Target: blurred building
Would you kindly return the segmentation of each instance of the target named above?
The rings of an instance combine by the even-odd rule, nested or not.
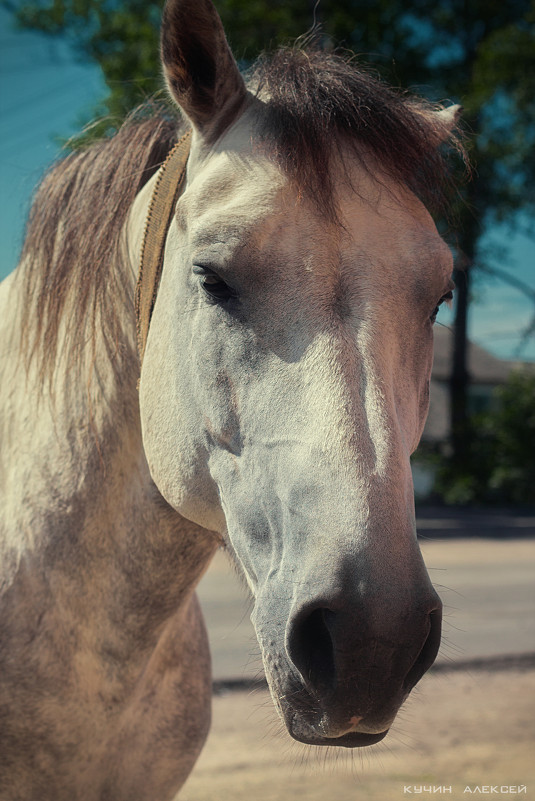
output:
[[[453,341],[453,331],[448,327],[437,325],[435,329],[434,361],[430,389],[430,407],[420,446],[423,452],[440,452],[447,446],[450,432],[450,398],[449,383],[451,372]],[[487,410],[493,402],[493,392],[498,386],[506,381],[512,370],[519,367],[535,369],[535,365],[499,359],[474,343],[468,343],[468,368],[470,379],[468,402],[470,413],[478,413]],[[425,461],[420,464],[417,457],[413,464],[413,475],[416,497],[425,499],[431,491],[434,481],[434,469]]]

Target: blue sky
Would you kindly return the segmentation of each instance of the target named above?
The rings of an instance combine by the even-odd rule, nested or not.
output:
[[[99,68],[93,65],[80,63],[68,44],[36,33],[16,31],[12,24],[12,15],[4,9],[0,11],[0,279],[15,267],[22,242],[24,222],[28,212],[33,189],[46,167],[57,157],[59,150],[54,140],[58,137],[66,138],[77,131],[93,106],[105,93],[105,87]],[[469,329],[471,339],[501,358],[519,358],[535,361],[535,341],[534,337],[519,350],[522,330],[527,326],[533,315],[533,304],[518,290],[495,280],[480,280],[475,285],[475,301],[472,305]],[[535,289],[535,241],[500,228],[489,234],[484,245],[491,254],[495,265],[508,270]],[[442,311],[439,320],[449,323],[449,311]],[[502,251],[505,244],[510,246],[507,258],[503,258]],[[535,230],[535,220],[530,222]]]

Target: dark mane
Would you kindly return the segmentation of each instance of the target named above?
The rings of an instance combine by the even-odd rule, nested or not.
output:
[[[388,175],[411,188],[432,212],[443,211],[447,203],[451,181],[451,166],[446,154],[448,144],[465,156],[455,132],[450,133],[433,112],[440,108],[424,100],[393,89],[349,57],[318,51],[283,47],[269,58],[261,59],[253,69],[250,78],[259,96],[268,98],[258,126],[259,134],[271,145],[280,164],[297,182],[299,186],[318,202],[323,213],[335,214],[329,164],[333,151],[349,144],[353,155],[366,167],[366,158],[371,153]],[[446,148],[438,146],[442,141]]]
[[[72,360],[76,364],[84,343],[82,321],[86,319],[105,321],[104,335],[111,351],[120,340],[116,308],[117,293],[124,292],[116,265],[122,257],[122,235],[128,214],[136,195],[160,166],[179,134],[179,122],[161,105],[149,103],[136,110],[112,138],[102,140],[80,151],[72,152],[53,166],[45,176],[35,196],[29,217],[20,268],[23,272],[23,347],[29,358],[38,354],[42,374],[52,375],[56,355],[59,326],[62,317],[66,320]]]
[[[148,104],[135,112],[114,136],[68,156],[50,169],[37,192],[29,218],[22,257],[23,285],[23,343],[29,358],[38,353],[42,374],[53,374],[61,319],[67,324],[67,343],[73,363],[77,361],[84,346],[82,320],[101,321],[110,351],[120,340],[116,302],[124,291],[115,265],[121,257],[121,235],[134,198],[164,159],[179,132],[179,121],[160,105]],[[348,59],[332,54],[284,48],[268,58],[261,59],[249,76],[250,83],[262,98],[267,98],[258,122],[258,134],[268,144],[281,165],[305,191],[310,192],[327,214],[335,215],[329,165],[334,147],[349,143],[356,158],[363,162],[370,152],[390,175],[410,187],[433,210],[440,206],[451,173],[448,161],[437,145],[443,138],[456,142],[437,122],[430,104],[395,91]]]

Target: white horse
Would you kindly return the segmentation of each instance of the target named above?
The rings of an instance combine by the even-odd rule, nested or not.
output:
[[[427,410],[434,321],[439,304],[451,296],[451,256],[426,209],[447,172],[439,148],[454,126],[456,109],[441,111],[396,93],[339,56],[285,49],[259,65],[247,85],[239,73],[210,0],[168,0],[162,23],[163,66],[169,88],[193,134],[187,172],[167,236],[163,269],[142,363],[137,355],[134,295],[143,230],[158,167],[178,132],[178,124],[158,114],[129,122],[113,139],[69,156],[50,171],[35,200],[20,266],[1,286],[1,431],[0,796],[4,801],[170,800],[184,783],[204,743],[210,723],[211,673],[207,637],[194,589],[221,542],[232,553],[254,596],[254,622],[273,699],[292,737],[309,744],[354,747],[382,740],[404,699],[435,658],[440,640],[441,605],[427,575],[417,544],[409,457],[419,441]]]

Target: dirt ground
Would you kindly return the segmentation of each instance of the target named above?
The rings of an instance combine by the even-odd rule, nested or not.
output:
[[[180,801],[364,801],[394,801],[416,795],[420,798],[439,795],[454,799],[517,794],[522,798],[535,799],[535,670],[490,670],[440,672],[424,677],[403,709],[387,738],[380,745],[355,751],[340,749],[314,749],[294,743],[282,730],[267,691],[233,692],[214,699],[212,732],[193,773],[180,794]],[[518,789],[527,785],[527,793]]]

